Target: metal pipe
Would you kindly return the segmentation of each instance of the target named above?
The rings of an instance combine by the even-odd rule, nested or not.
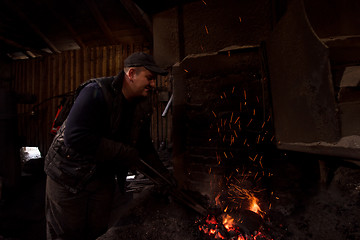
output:
[[[169,109],[172,103],[173,99],[173,94],[172,94],[164,110],[162,114],[162,117],[165,117],[166,116]]]

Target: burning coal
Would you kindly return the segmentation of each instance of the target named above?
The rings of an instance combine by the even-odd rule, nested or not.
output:
[[[199,230],[205,234],[210,239],[218,239],[241,240],[270,240],[271,238],[264,234],[262,227],[258,229],[251,233],[248,228],[243,225],[243,220],[237,220],[232,216],[228,214],[222,214],[217,219],[214,215],[210,216],[210,215],[198,222],[199,226]]]
[[[214,199],[216,208],[214,213],[209,215],[205,218],[198,221],[200,231],[204,233],[210,239],[247,239],[272,239],[265,235],[263,227],[266,216],[266,212],[260,205],[260,201],[256,194],[261,195],[262,190],[256,190],[256,188],[249,188],[250,185],[248,180],[249,176],[245,176],[240,180],[238,176],[233,176],[227,179],[227,189],[222,191]]]

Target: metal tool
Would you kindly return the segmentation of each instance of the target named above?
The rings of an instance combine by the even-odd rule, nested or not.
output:
[[[155,183],[160,184],[165,183],[169,186],[170,194],[174,197],[194,210],[204,216],[206,216],[208,212],[205,208],[198,203],[192,198],[187,194],[179,190],[171,181],[161,174],[155,169],[141,159],[140,158],[139,163],[144,166],[153,173],[160,178],[163,182],[161,182],[158,180],[150,176],[144,171],[139,170],[139,171]]]

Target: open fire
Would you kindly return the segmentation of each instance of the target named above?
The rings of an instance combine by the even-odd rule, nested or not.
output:
[[[254,239],[258,240],[262,239],[270,240],[271,238],[265,234],[265,229],[263,229],[263,225],[266,214],[259,205],[259,199],[250,191],[244,188],[243,189],[238,186],[232,186],[227,193],[230,197],[233,193],[230,191],[237,191],[238,196],[236,197],[238,206],[234,206],[234,199],[228,198],[227,203],[230,203],[225,208],[220,204],[225,201],[220,200],[221,196],[219,194],[216,198],[216,203],[220,209],[217,209],[220,213],[209,214],[206,218],[201,219],[197,222],[200,231],[204,233],[209,239],[220,239],[243,240],[250,240]],[[247,209],[241,208],[242,205],[247,205]],[[241,198],[241,202],[237,200]]]
[[[265,232],[264,225],[266,214],[266,209],[270,209],[271,205],[262,200],[264,206],[261,207],[259,197],[265,191],[260,188],[262,177],[272,176],[263,168],[263,154],[257,150],[260,143],[271,142],[273,139],[267,128],[271,116],[265,117],[262,111],[256,111],[262,108],[258,97],[254,97],[253,101],[249,100],[251,96],[247,96],[246,89],[236,91],[234,86],[230,92],[223,92],[218,103],[221,106],[224,102],[235,101],[240,101],[240,109],[236,111],[226,112],[222,112],[210,111],[214,121],[210,126],[215,134],[209,141],[216,142],[219,150],[216,154],[219,166],[236,166],[234,170],[230,171],[228,175],[224,176],[219,180],[219,176],[214,176],[214,180],[211,185],[215,194],[214,201],[217,213],[211,214],[204,218],[197,221],[199,229],[208,239],[251,240],[271,239]],[[258,112],[262,113],[259,117]]]

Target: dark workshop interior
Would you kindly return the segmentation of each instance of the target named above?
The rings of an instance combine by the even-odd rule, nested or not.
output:
[[[141,51],[152,54],[159,65],[170,72],[167,76],[157,76],[155,92],[152,96],[153,110],[151,133],[154,145],[167,168],[172,172],[178,183],[177,190],[169,195],[159,195],[153,182],[139,172],[132,172],[128,175],[126,198],[115,198],[112,220],[108,230],[99,240],[142,239],[201,240],[221,239],[252,240],[360,240],[360,15],[360,2],[356,0],[256,0],[77,0],[0,0],[0,240],[46,240],[44,207],[45,203],[45,187],[44,158],[54,136],[51,131],[58,108],[80,84],[91,78],[116,75],[122,68],[124,59],[135,52]]]

